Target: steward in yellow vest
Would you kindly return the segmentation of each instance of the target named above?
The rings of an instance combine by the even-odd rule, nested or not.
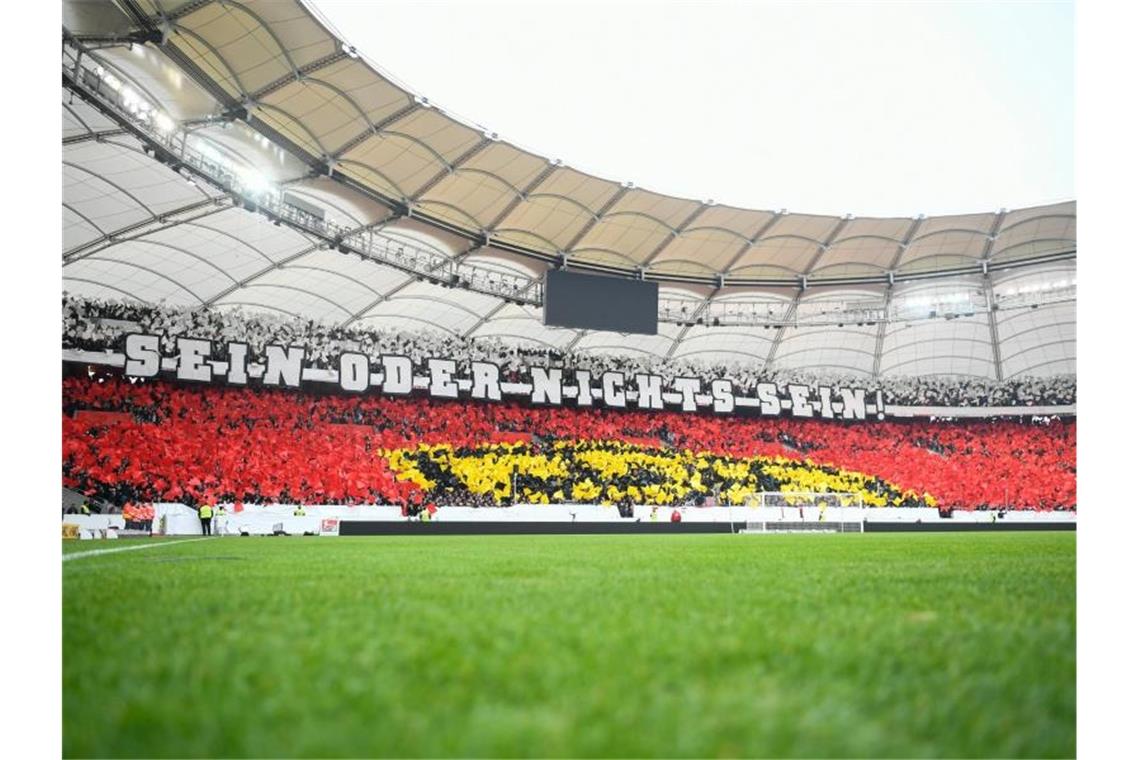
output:
[[[207,503],[203,503],[199,508],[198,512],[202,528],[203,535],[211,535],[211,522],[213,515],[213,509],[211,505]]]

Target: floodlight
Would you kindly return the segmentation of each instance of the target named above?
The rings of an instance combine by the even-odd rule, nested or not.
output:
[[[174,129],[175,123],[173,119],[163,112],[156,111],[154,117],[154,124],[161,132],[168,133]]]
[[[256,170],[248,169],[240,169],[238,172],[238,178],[244,188],[248,191],[255,194],[264,194],[272,189],[272,183],[262,174]]]

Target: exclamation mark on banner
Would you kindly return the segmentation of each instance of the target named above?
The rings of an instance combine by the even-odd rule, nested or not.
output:
[[[885,417],[885,407],[883,402],[882,393],[880,389],[876,389],[876,394],[878,414],[878,419],[883,420]]]

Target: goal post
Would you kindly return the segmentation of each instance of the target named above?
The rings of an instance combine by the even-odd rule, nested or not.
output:
[[[737,508],[742,533],[790,533],[794,532],[827,533],[864,533],[865,510],[862,494],[853,492],[805,492],[758,492],[747,494],[744,499],[743,508]]]

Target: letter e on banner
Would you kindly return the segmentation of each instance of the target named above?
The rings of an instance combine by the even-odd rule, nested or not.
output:
[[[813,412],[809,399],[810,389],[807,385],[792,384],[788,384],[787,389],[792,402],[792,415],[798,417],[813,417]]]
[[[212,367],[206,360],[210,354],[212,343],[208,340],[179,337],[177,343],[179,353],[176,374],[178,380],[188,381],[209,382],[212,377]]]
[[[455,399],[459,394],[457,383],[453,380],[453,376],[456,371],[456,364],[455,360],[430,358],[428,364],[431,379],[429,391],[430,395],[435,397]]]

